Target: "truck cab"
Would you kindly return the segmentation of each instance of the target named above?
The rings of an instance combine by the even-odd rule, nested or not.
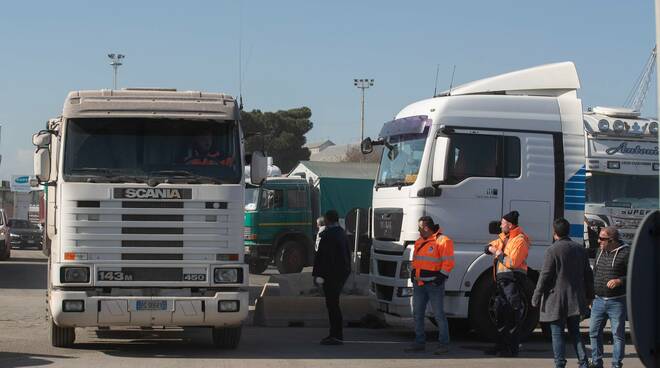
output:
[[[593,255],[598,247],[597,239],[600,228],[607,226],[617,226],[623,241],[630,244],[642,219],[649,213],[658,208],[658,130],[657,119],[642,118],[637,111],[620,107],[603,107],[597,106],[584,114],[585,153],[586,161],[586,196],[585,219],[586,223],[585,242]]]
[[[376,307],[391,317],[412,317],[412,284],[410,280],[411,264],[414,243],[418,236],[418,218],[430,215],[455,243],[455,266],[445,285],[445,312],[449,318],[466,319],[481,336],[494,339],[496,335],[492,305],[494,290],[492,257],[484,254],[484,246],[496,236],[502,215],[512,210],[520,212],[520,224],[531,239],[532,244],[527,262],[530,268],[526,289],[524,334],[537,327],[538,311],[531,307],[529,300],[542,263],[545,250],[552,242],[552,220],[564,216],[571,224],[571,238],[582,239],[584,196],[576,195],[568,189],[573,185],[584,185],[584,149],[582,131],[582,106],[577,94],[579,82],[574,63],[564,62],[521,70],[469,83],[428,99],[413,103],[402,109],[393,120],[384,124],[377,140],[365,139],[362,145],[363,152],[369,152],[375,144],[385,145],[373,193],[372,219],[371,294]]]
[[[306,180],[298,177],[279,177],[266,179],[259,187],[247,191],[246,202],[244,238],[247,261],[250,267],[250,272],[256,274],[264,272],[270,263],[274,262],[280,273],[299,273],[305,266],[313,264],[314,249],[313,247],[316,234],[315,219],[312,212],[312,200],[310,186]]]
[[[221,348],[236,348],[240,340],[242,326],[248,315],[248,273],[243,261],[242,221],[245,182],[243,143],[238,106],[234,98],[225,94],[165,89],[126,89],[112,90],[73,91],[66,97],[61,117],[48,120],[47,128],[33,135],[33,143],[37,148],[34,160],[35,175],[40,184],[46,185],[46,240],[49,245],[47,304],[51,345],[68,348],[74,344],[77,327],[164,327],[202,326],[211,328],[214,344]],[[266,158],[256,151],[252,156],[252,181],[261,182],[265,176]]]

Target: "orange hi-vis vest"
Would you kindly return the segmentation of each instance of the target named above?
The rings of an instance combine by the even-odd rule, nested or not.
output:
[[[526,274],[528,268],[526,262],[529,253],[530,241],[528,237],[520,226],[518,226],[510,230],[508,237],[504,233],[500,233],[498,238],[488,244],[495,247],[503,252],[496,260],[497,264],[496,273],[511,272],[520,272]]]
[[[184,161],[185,163],[191,165],[197,165],[201,166],[216,165],[231,166],[233,163],[233,158],[229,157],[222,160],[220,160],[220,152],[210,152],[203,156],[192,156]]]
[[[448,277],[454,266],[454,249],[453,242],[450,238],[438,231],[425,239],[421,237],[415,242],[412,265],[416,283],[421,287],[426,282],[432,281],[441,274]]]

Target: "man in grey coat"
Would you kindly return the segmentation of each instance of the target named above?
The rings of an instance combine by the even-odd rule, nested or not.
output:
[[[566,363],[565,354],[564,329],[567,327],[581,368],[588,368],[588,360],[585,347],[579,331],[580,317],[588,315],[588,307],[594,297],[594,281],[587,254],[583,247],[569,239],[570,224],[565,218],[559,218],[553,222],[555,243],[546,250],[543,268],[532,299],[532,305],[540,308],[540,322],[549,322],[551,328],[555,367],[565,367]]]

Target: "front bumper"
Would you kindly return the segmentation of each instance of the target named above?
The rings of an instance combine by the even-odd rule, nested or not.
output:
[[[84,291],[51,290],[49,304],[50,309],[53,320],[58,326],[65,327],[125,326],[201,326],[224,327],[240,326],[248,317],[248,291],[228,291],[216,292],[213,297],[172,297],[164,296],[160,297],[132,296],[90,296]],[[163,310],[137,310],[137,302],[146,300],[159,301],[166,301],[167,307]],[[84,312],[64,312],[63,307],[64,300],[82,300],[84,304]],[[238,312],[219,312],[218,303],[222,300],[239,300]]]

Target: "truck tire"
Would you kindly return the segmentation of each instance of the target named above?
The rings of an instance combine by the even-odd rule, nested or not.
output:
[[[50,337],[51,345],[55,347],[67,348],[72,346],[75,340],[75,328],[71,327],[58,327],[52,319],[53,318],[49,318],[50,322]]]
[[[240,341],[241,334],[242,330],[241,326],[237,327],[233,327],[213,328],[212,333],[213,342],[216,347],[220,349],[236,349]]]
[[[257,274],[257,275],[261,274],[267,269],[269,264],[269,260],[259,259],[255,259],[257,260],[250,260],[249,265],[249,272],[252,274]]]
[[[495,323],[494,299],[496,288],[495,284],[489,273],[478,280],[471,292],[469,307],[469,319],[471,327],[475,330],[477,336],[482,339],[494,342],[499,338]],[[527,278],[523,287],[522,293],[524,310],[523,315],[523,321],[521,325],[520,342],[529,337],[538,324],[539,318],[539,313],[538,308],[531,307],[531,296],[533,295],[534,287],[533,281]]]
[[[280,274],[298,273],[301,272],[305,265],[306,257],[305,251],[302,245],[297,242],[288,240],[290,241],[285,241],[277,250],[275,261],[277,267]]]

